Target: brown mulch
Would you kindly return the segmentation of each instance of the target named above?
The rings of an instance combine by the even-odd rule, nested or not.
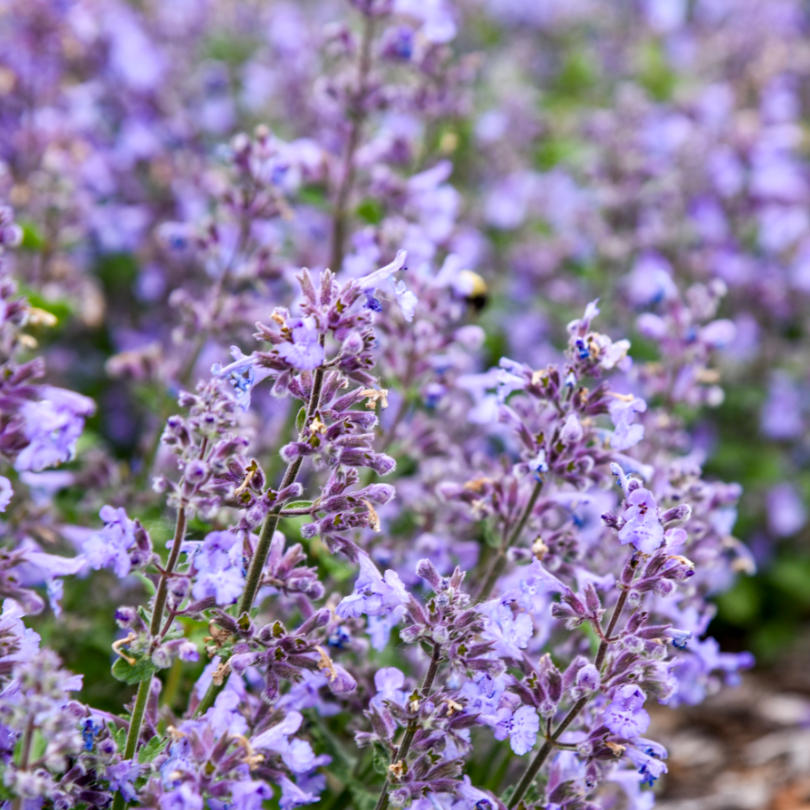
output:
[[[745,675],[739,688],[723,690],[697,707],[681,707],[676,710],[659,707],[652,711],[653,723],[647,735],[665,745],[669,752],[669,772],[656,788],[658,810],[810,810],[810,643],[803,649],[797,649],[773,667]]]

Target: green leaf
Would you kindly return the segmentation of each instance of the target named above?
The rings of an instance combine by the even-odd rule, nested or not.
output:
[[[373,750],[373,768],[375,772],[387,777],[390,760],[386,750],[380,743],[375,743]]]
[[[326,208],[328,205],[328,195],[325,187],[317,185],[304,186],[298,190],[297,196],[299,201],[304,204],[319,208]]]
[[[112,675],[118,680],[130,685],[135,685],[148,678],[150,678],[157,668],[149,657],[138,658],[134,666],[130,664],[124,659],[119,657],[112,667]]]
[[[20,244],[21,249],[31,251],[41,251],[44,246],[45,241],[38,227],[35,223],[29,221],[17,222],[22,231],[22,240]]]
[[[313,500],[299,500],[293,501],[284,504],[284,509],[295,509],[310,508],[313,504]]]
[[[123,727],[120,728],[116,727],[114,723],[110,722],[107,725],[109,731],[116,744],[118,750],[122,752],[125,751],[127,734],[127,729]]]
[[[144,587],[146,591],[147,595],[152,596],[156,593],[156,587],[152,580],[143,574],[139,572],[133,572],[134,576],[141,582]]]
[[[141,748],[138,754],[138,761],[140,764],[151,763],[165,748],[168,741],[157,736],[150,738],[148,743]]]
[[[349,788],[353,799],[352,806],[354,810],[373,810],[376,805],[378,796],[359,786],[352,784]]]
[[[44,754],[47,747],[48,741],[45,735],[38,729],[36,729],[33,735],[29,757],[29,761],[35,762],[41,759]]]
[[[296,429],[300,435],[303,430],[306,418],[306,414],[307,410],[306,407],[301,407],[296,417]]]
[[[384,213],[381,203],[374,199],[369,198],[362,201],[357,207],[355,211],[357,217],[372,225],[378,225],[382,220]]]

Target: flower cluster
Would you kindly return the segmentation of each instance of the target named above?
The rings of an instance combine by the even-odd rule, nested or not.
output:
[[[216,0],[133,4],[117,0],[8,0],[0,38],[0,197],[0,268],[0,800],[16,808],[144,807],[153,810],[258,810],[264,805],[473,810],[652,806],[651,786],[667,772],[665,748],[653,740],[651,702],[695,705],[754,662],[748,653],[725,653],[709,634],[715,597],[771,553],[764,539],[754,554],[734,535],[738,507],[772,539],[796,536],[807,520],[806,357],[810,190],[801,139],[807,85],[806,11],[794,0],[723,10],[709,0],[522,4],[500,0],[319,0],[306,4]],[[721,480],[742,430],[758,423],[769,472],[738,484]]]

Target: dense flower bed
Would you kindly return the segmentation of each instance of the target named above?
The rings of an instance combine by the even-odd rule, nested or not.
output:
[[[803,124],[810,70],[807,11],[798,0],[548,0],[370,0],[254,3],[249,0],[0,0],[0,595],[0,800],[4,809],[138,807],[174,810],[287,808],[453,810],[650,807],[668,752],[647,734],[650,702],[697,705],[754,663],[750,653],[725,651],[710,633],[716,602],[805,528],[808,485],[806,332],[810,307],[810,181]]]

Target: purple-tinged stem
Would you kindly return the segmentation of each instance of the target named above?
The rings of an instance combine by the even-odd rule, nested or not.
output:
[[[347,207],[355,177],[355,153],[360,143],[365,116],[364,108],[367,94],[367,82],[371,67],[371,48],[374,30],[374,19],[370,14],[365,16],[358,70],[357,92],[354,101],[354,109],[349,111],[352,119],[342,167],[342,172],[336,196],[332,227],[332,246],[330,266],[333,272],[339,273],[342,267],[348,213]]]
[[[491,562],[477,595],[477,601],[485,601],[490,597],[491,592],[502,572],[506,562],[506,554],[509,548],[519,540],[527,524],[543,488],[543,480],[538,480],[534,488],[524,511],[515,529],[502,543]]]
[[[21,747],[21,753],[19,767],[20,772],[28,769],[30,759],[30,755],[34,731],[34,722],[32,717],[28,722],[25,729]],[[12,810],[22,810],[24,799],[21,797],[15,798],[12,806]]]
[[[543,744],[526,770],[510,800],[509,810],[514,810],[536,778],[540,769],[554,747],[557,740],[573,722],[590,700],[590,696],[584,696],[575,703],[553,733]],[[621,592],[610,622],[598,649],[594,664],[597,670],[601,670],[619,618],[624,608],[630,588],[624,588]]]
[[[430,695],[438,670],[441,659],[441,647],[437,643],[433,648],[430,664],[420,691],[421,700],[426,700]],[[393,757],[393,763],[405,763],[418,727],[415,722],[411,722],[408,726],[402,740]],[[389,798],[390,777],[387,777],[374,810],[388,810]]]

